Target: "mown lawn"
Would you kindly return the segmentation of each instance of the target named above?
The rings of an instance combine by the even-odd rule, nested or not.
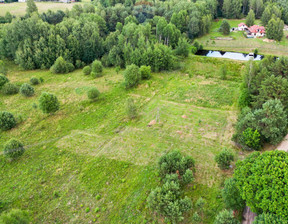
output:
[[[26,3],[22,3],[16,2],[14,3],[10,3],[0,4],[0,16],[5,16],[6,12],[10,12],[12,15],[17,16],[24,16],[26,13],[26,8],[27,4]],[[74,4],[83,4],[82,2],[80,3],[74,3],[66,4],[68,3],[46,2],[35,2],[38,9],[39,13],[41,13],[45,12],[49,10],[55,11],[60,10],[64,11],[67,9],[71,10]]]
[[[179,70],[172,72],[154,73],[152,79],[141,83],[137,88],[126,90],[122,86],[123,78],[121,72],[117,74],[113,68],[104,69],[104,77],[93,79],[89,76],[84,76],[80,69],[65,75],[55,75],[46,70],[22,71],[12,63],[8,62],[10,71],[7,77],[13,82],[19,84],[29,81],[31,77],[41,77],[46,81],[35,87],[36,95],[28,99],[20,95],[8,96],[0,95],[0,109],[14,113],[21,122],[17,127],[0,135],[0,148],[12,137],[19,139],[25,144],[26,152],[18,161],[8,162],[1,154],[0,159],[1,172],[0,187],[0,212],[12,208],[28,209],[33,215],[35,223],[145,223],[150,222],[163,223],[146,208],[146,199],[151,189],[159,185],[159,178],[157,174],[157,161],[159,157],[170,150],[177,149],[194,157],[196,161],[195,181],[187,187],[186,193],[195,203],[200,196],[207,200],[203,223],[213,223],[214,217],[223,207],[220,191],[224,180],[231,173],[219,171],[213,157],[225,147],[232,147],[230,142],[236,117],[237,109],[236,105],[241,77],[242,63],[233,61],[191,56],[183,61]],[[44,90],[57,95],[61,103],[61,110],[52,115],[44,115],[35,105],[39,96]],[[129,121],[124,110],[127,97],[133,97],[140,114],[137,120]],[[86,90],[95,85],[102,93],[98,101],[92,102],[87,99]],[[225,63],[229,69],[227,80],[221,80],[218,70]],[[191,223],[192,211],[187,215],[185,223]],[[146,125],[152,120],[156,120],[156,124],[150,127]]]
[[[280,42],[275,42],[269,43],[262,41],[267,37],[261,38],[247,38],[243,36],[243,32],[239,31],[240,32],[232,32],[227,36],[233,38],[233,40],[215,40],[216,37],[224,37],[218,30],[223,20],[213,21],[210,33],[198,39],[199,42],[203,44],[204,48],[210,50],[218,50],[240,52],[249,53],[254,51],[256,48],[259,50],[259,54],[271,55],[275,55],[279,56],[284,55],[288,56],[288,39],[285,37],[288,35],[288,31],[284,31],[284,36]],[[238,27],[238,23],[244,22],[245,24],[245,20],[228,20],[231,27]],[[260,20],[256,20],[255,23],[257,25],[261,25]]]

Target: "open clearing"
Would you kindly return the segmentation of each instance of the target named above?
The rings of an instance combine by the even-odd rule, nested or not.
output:
[[[248,38],[244,37],[243,32],[240,31],[236,32],[232,32],[227,36],[233,38],[233,40],[216,40],[215,37],[228,37],[223,35],[218,31],[220,26],[223,20],[213,21],[210,33],[198,39],[199,42],[203,44],[204,48],[210,50],[218,50],[240,52],[249,53],[254,51],[256,48],[259,50],[259,54],[274,55],[283,55],[288,56],[288,39],[285,37],[288,35],[288,31],[284,31],[284,36],[280,42],[276,42],[268,43],[263,41],[265,38]],[[228,20],[231,27],[238,27],[238,24],[246,20]],[[260,26],[260,21],[256,19],[255,24]]]
[[[141,83],[138,87],[128,91],[122,87],[122,74],[118,74],[112,69],[104,69],[104,77],[93,79],[89,76],[84,76],[80,69],[65,75],[56,75],[47,70],[22,71],[12,63],[8,62],[10,71],[7,78],[19,84],[29,81],[31,77],[44,77],[44,83],[35,87],[36,95],[30,98],[25,98],[21,95],[1,96],[0,109],[10,111],[24,121],[11,131],[1,133],[0,149],[10,137],[19,138],[26,146],[26,152],[16,163],[10,163],[0,156],[1,175],[0,190],[1,206],[5,209],[18,207],[31,210],[35,223],[89,223],[95,219],[97,223],[146,223],[155,220],[146,206],[146,199],[151,189],[159,184],[156,169],[158,158],[167,151],[177,149],[194,157],[196,161],[196,180],[187,187],[186,193],[194,202],[201,196],[207,200],[207,207],[203,223],[213,223],[214,217],[223,207],[220,190],[224,180],[231,173],[219,171],[213,157],[225,147],[232,147],[230,141],[237,112],[236,103],[238,97],[242,63],[228,60],[221,60],[195,56],[191,56],[183,62],[180,70],[173,72],[153,73],[152,79]],[[33,107],[42,91],[48,91],[57,95],[62,109],[49,117]],[[127,97],[133,97],[140,114],[138,120],[128,121],[125,111],[125,105]],[[86,92],[91,86],[95,86],[103,93],[98,101],[90,102],[86,96]],[[225,62],[229,69],[227,80],[222,80],[216,72]],[[185,222],[190,224],[193,211],[188,214]],[[157,122],[150,127],[146,126],[153,120]],[[97,207],[101,208],[98,214],[94,211]],[[95,198],[99,193],[100,199]],[[87,207],[90,211],[86,212]]]
[[[12,15],[17,16],[24,16],[26,13],[26,8],[27,4],[26,3],[22,3],[14,2],[16,3],[12,3],[0,4],[0,16],[5,16],[6,12],[10,12]],[[47,2],[35,2],[38,9],[39,13],[42,13],[47,11],[50,10],[54,11],[61,10],[65,11],[67,9],[72,9],[73,5],[78,4],[83,4],[81,3],[73,3],[67,4],[67,3]]]

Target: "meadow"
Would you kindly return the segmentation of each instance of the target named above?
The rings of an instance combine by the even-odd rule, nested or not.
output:
[[[241,79],[242,62],[214,59],[190,55],[187,59],[183,59],[179,70],[171,72],[153,73],[150,80],[144,81],[136,88],[127,91],[123,86],[123,71],[117,73],[114,68],[105,68],[103,77],[96,79],[83,75],[81,69],[68,74],[56,75],[47,70],[23,71],[12,62],[6,61],[9,69],[8,77],[10,81],[19,85],[29,81],[31,77],[43,78],[45,82],[35,87],[36,95],[28,99],[19,94],[11,96],[0,95],[0,111],[9,111],[15,114],[19,122],[17,127],[0,135],[0,148],[12,137],[20,140],[25,144],[26,152],[17,161],[9,162],[1,154],[0,159],[1,172],[0,210],[6,210],[10,208],[19,208],[31,211],[34,223],[163,223],[147,207],[146,199],[151,190],[160,184],[157,172],[157,162],[160,156],[169,151],[177,149],[186,154],[193,156],[196,162],[195,181],[187,187],[185,194],[195,202],[202,196],[207,202],[203,216],[203,223],[213,223],[215,216],[224,206],[221,196],[221,188],[225,179],[231,175],[232,171],[220,171],[213,157],[225,147],[231,148],[231,139],[237,115],[237,101]],[[44,91],[56,94],[61,104],[60,110],[53,115],[45,115],[37,108],[39,95]],[[128,97],[134,98],[139,114],[138,118],[132,121],[127,118],[125,103]],[[97,87],[101,93],[100,99],[96,101],[87,100],[86,91],[93,86]],[[226,63],[228,70],[227,80],[220,79],[219,68]],[[193,209],[187,216],[184,223],[191,223]],[[157,121],[153,126],[147,126],[151,120]],[[236,158],[244,157],[236,152]]]
[[[288,31],[284,31],[284,36],[280,42],[264,42],[265,37],[261,38],[247,38],[243,35],[243,31],[232,32],[227,36],[222,35],[219,31],[219,28],[222,22],[222,19],[214,21],[213,20],[210,33],[202,37],[198,38],[198,41],[203,45],[205,49],[212,50],[218,50],[240,52],[247,53],[254,52],[254,50],[258,48],[259,54],[270,55],[279,55],[288,56],[288,39],[285,37],[288,35]],[[238,24],[244,22],[245,24],[245,20],[228,20],[230,27],[238,27]],[[234,40],[216,40],[217,37],[230,37]],[[261,25],[260,20],[256,20],[254,25]]]
[[[25,3],[13,2],[15,3],[9,3],[1,4],[0,7],[0,16],[5,16],[6,12],[10,12],[12,15],[17,16],[24,16],[26,13],[26,8],[27,4]],[[71,10],[74,5],[77,4],[83,4],[82,2],[78,3],[74,3],[66,4],[68,3],[46,2],[35,2],[38,9],[39,13],[41,13],[45,12],[49,10],[55,11],[60,10],[65,11],[66,9]]]

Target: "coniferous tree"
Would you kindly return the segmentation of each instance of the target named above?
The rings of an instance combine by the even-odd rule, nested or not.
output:
[[[247,16],[246,21],[246,25],[249,27],[253,25],[254,25],[255,19],[255,14],[253,10],[251,8]]]
[[[38,13],[38,9],[34,1],[35,0],[27,0],[27,5],[26,12],[28,16],[32,16],[30,15],[35,12]]]

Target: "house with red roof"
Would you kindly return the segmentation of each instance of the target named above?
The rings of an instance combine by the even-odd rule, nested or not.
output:
[[[244,23],[240,23],[239,25],[238,23],[238,29],[239,31],[243,31],[249,27]]]
[[[249,35],[250,37],[254,37],[254,38],[258,37],[262,37],[265,36],[266,30],[265,32],[265,27],[256,25],[252,25],[254,26],[249,27],[247,31],[247,36]]]

